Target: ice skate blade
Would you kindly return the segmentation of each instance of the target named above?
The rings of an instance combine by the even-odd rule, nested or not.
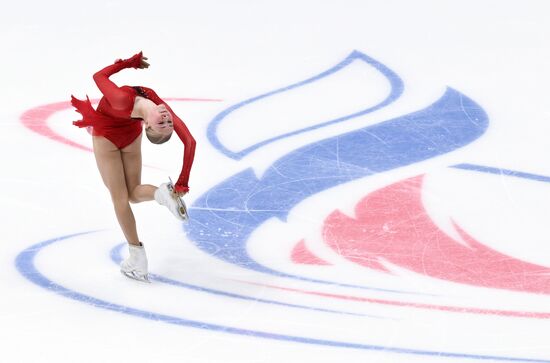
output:
[[[178,212],[180,220],[186,223],[188,222],[189,218],[186,205],[183,199],[175,194],[172,180],[169,177],[169,182],[167,185],[168,189],[172,194],[178,205]]]
[[[180,204],[180,207],[178,211],[181,219],[184,223],[188,223],[189,219],[189,217],[188,215],[185,207],[181,207],[181,205],[180,203],[183,203],[180,198],[178,198],[179,202],[178,204]]]
[[[141,282],[150,283],[150,280],[148,279],[148,275],[141,275],[136,273],[135,271],[127,272],[121,270],[121,273],[127,277]]]

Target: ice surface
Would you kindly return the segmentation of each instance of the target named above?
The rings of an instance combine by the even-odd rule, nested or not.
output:
[[[548,1],[293,1],[114,1],[82,4],[61,0],[9,3],[0,14],[2,54],[0,105],[0,218],[3,234],[0,252],[0,361],[10,362],[360,362],[458,362],[491,361],[550,362],[550,251],[548,223],[550,186],[548,85],[550,81]],[[152,284],[141,284],[122,277],[116,264],[125,254],[124,241],[95,165],[89,134],[70,125],[79,116],[68,107],[69,95],[101,97],[90,76],[103,66],[142,49],[152,62],[149,70],[127,70],[112,77],[118,84],[141,84],[154,88],[186,122],[198,143],[187,202],[192,223],[185,227],[153,202],[133,205],[141,240],[146,241]],[[176,139],[161,147],[143,143],[143,181],[157,185],[179,175],[182,148]],[[333,70],[351,55],[361,54],[377,63],[355,61]]]

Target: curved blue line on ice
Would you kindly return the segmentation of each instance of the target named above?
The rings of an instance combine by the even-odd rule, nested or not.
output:
[[[348,315],[365,317],[379,319],[388,319],[386,317],[340,311],[313,307],[309,306],[285,303],[279,301],[255,298],[247,296],[224,291],[220,290],[216,290],[186,283],[159,275],[150,273],[149,277],[151,281],[157,281],[165,284],[203,292],[215,295],[262,303],[283,306],[293,308],[303,309],[322,312]],[[126,244],[125,243],[115,246],[110,253],[111,259],[118,264],[122,259],[120,251]]]
[[[403,91],[403,82],[399,76],[388,67],[372,58],[356,50],[335,66],[315,76],[300,82],[245,100],[226,109],[215,116],[208,126],[207,135],[210,142],[214,147],[222,153],[231,158],[239,160],[253,151],[272,142],[337,123],[368,114],[390,104],[400,97]],[[340,71],[356,60],[362,61],[376,68],[382,75],[386,77],[390,84],[390,92],[384,100],[377,104],[357,112],[311,126],[293,131],[264,140],[240,151],[234,152],[225,147],[219,138],[217,131],[220,124],[227,116],[237,110],[250,104],[281,93],[313,83]]]
[[[487,360],[510,362],[543,363],[550,363],[550,360],[513,357],[444,352],[376,345],[353,343],[281,334],[271,333],[259,330],[245,329],[202,322],[138,309],[113,303],[74,291],[52,281],[38,271],[34,263],[35,256],[44,248],[54,243],[91,232],[86,232],[59,237],[38,243],[22,251],[16,258],[16,268],[23,276],[33,283],[47,290],[65,297],[99,308],[160,322],[176,325],[244,336],[297,343],[382,352],[420,356],[429,356],[464,359]]]

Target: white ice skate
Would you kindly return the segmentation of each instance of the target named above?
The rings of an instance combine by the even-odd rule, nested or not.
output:
[[[189,218],[187,211],[186,205],[183,199],[175,194],[173,185],[171,179],[170,182],[162,184],[155,192],[154,197],[157,202],[161,205],[166,206],[172,213],[175,217],[182,221],[187,222]]]
[[[123,261],[120,266],[121,268],[121,273],[130,278],[145,282],[149,282],[148,275],[148,263],[145,251],[143,244],[140,246],[129,244],[129,257]]]

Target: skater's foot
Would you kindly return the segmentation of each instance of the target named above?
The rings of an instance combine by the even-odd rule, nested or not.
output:
[[[129,244],[129,257],[123,261],[120,266],[121,268],[121,273],[130,278],[145,282],[149,282],[148,275],[148,263],[146,255],[143,244],[140,245],[140,246]]]
[[[175,217],[182,221],[187,221],[188,218],[184,202],[176,196],[174,194],[172,191],[172,185],[169,183],[163,183],[155,192],[154,197],[157,202],[161,205],[166,206]]]

